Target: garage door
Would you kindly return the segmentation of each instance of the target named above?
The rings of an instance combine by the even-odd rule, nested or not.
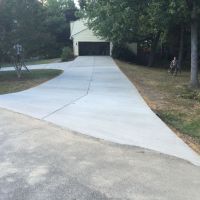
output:
[[[110,55],[110,43],[108,42],[79,42],[79,54],[80,56],[93,55]]]

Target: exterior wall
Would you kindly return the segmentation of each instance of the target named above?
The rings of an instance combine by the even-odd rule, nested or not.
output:
[[[95,36],[92,30],[86,29],[73,36],[73,39],[77,41],[84,42],[104,42],[107,40],[104,40],[99,37]]]
[[[73,38],[73,47],[74,55],[77,56],[79,55],[79,47],[78,43],[81,42],[109,42],[101,38],[94,35],[93,31],[88,29],[89,28],[85,25],[85,21],[83,20],[78,20],[74,22],[72,22],[70,23],[71,37],[72,40]],[[111,42],[110,44],[110,55],[112,54],[112,50],[113,46]]]
[[[110,56],[112,56],[113,44],[114,43],[110,42]]]
[[[89,28],[85,25],[85,21],[83,20],[76,20],[78,21],[71,22],[70,25],[71,36],[73,36],[78,33],[86,29],[87,29]]]
[[[84,24],[86,24],[84,20],[76,20],[78,21],[71,22],[70,25],[71,34],[71,38],[73,41],[73,47],[74,55],[77,56],[79,55],[79,47],[78,43],[81,42],[109,42],[101,38],[94,35],[93,31],[88,29],[88,27]],[[127,46],[136,56],[137,54],[137,43],[131,43],[127,44]],[[110,41],[110,55],[112,55],[113,44]]]
[[[79,47],[78,42],[107,42],[107,41],[100,38],[94,35],[92,31],[88,29],[84,30],[76,35],[73,36],[73,43],[74,55],[77,56],[79,55]],[[111,56],[111,51],[110,54]],[[111,46],[112,48],[112,45]]]
[[[79,50],[78,41],[73,40],[73,50],[74,56],[79,56]]]

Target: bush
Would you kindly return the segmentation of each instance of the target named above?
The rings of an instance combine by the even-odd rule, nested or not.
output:
[[[131,62],[135,62],[136,61],[136,57],[135,55],[127,46],[123,45],[114,45],[112,52],[113,59],[114,58],[122,60]]]
[[[61,60],[64,61],[68,61],[73,59],[74,57],[73,50],[69,47],[64,47],[62,51]]]

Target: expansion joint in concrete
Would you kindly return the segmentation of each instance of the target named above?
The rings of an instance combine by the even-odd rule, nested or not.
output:
[[[95,61],[95,57],[93,60],[93,63],[91,75],[88,85],[88,87],[85,94],[77,98],[69,103],[66,104],[52,112],[45,116],[41,118],[43,120],[58,112],[67,107],[75,103],[88,95],[90,90],[91,85],[94,73]]]

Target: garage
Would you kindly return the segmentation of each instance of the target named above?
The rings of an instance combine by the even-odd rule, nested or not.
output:
[[[79,55],[82,56],[88,56],[92,55],[99,56],[97,55],[101,56],[101,55],[105,56],[105,55],[109,56],[110,54],[110,43],[108,42],[80,42],[78,43],[79,47]]]
[[[88,28],[87,23],[88,22],[82,19],[79,19],[79,20],[72,22],[70,22],[70,28],[71,34],[70,38],[73,42],[73,52],[75,56],[111,56],[112,52],[112,42],[104,38],[97,36],[92,30]]]

